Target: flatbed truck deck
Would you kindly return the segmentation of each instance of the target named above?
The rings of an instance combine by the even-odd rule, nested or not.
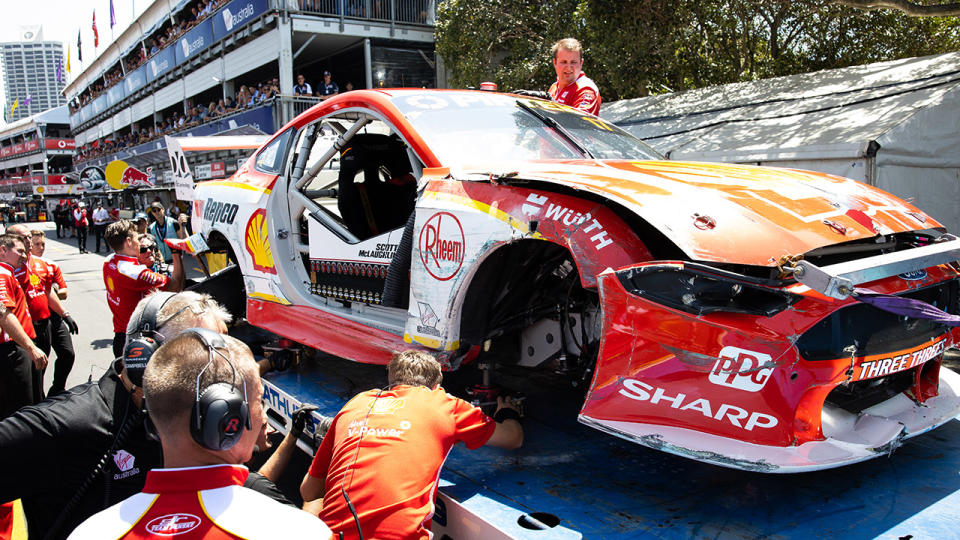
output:
[[[891,455],[842,468],[798,474],[766,474],[718,467],[667,454],[607,435],[577,422],[579,391],[532,377],[522,382],[525,395],[524,446],[513,451],[485,447],[471,452],[461,445],[454,447],[443,468],[433,528],[436,538],[464,539],[519,538],[654,538],[663,539],[708,538],[837,538],[943,539],[960,538],[960,422],[953,421],[933,431],[908,440]],[[287,372],[265,375],[265,398],[272,424],[279,428],[302,401],[319,406],[318,414],[331,417],[357,392],[386,386],[386,367],[363,365],[320,354]],[[309,452],[316,441],[301,440],[300,447]]]

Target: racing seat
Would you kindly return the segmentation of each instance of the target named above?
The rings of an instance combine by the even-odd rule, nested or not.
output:
[[[338,209],[349,231],[362,240],[403,226],[415,207],[416,183],[405,145],[398,137],[376,134],[359,134],[350,139],[341,153],[338,181]],[[362,170],[362,182],[358,176]]]

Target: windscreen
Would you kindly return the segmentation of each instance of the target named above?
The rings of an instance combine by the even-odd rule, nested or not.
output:
[[[657,152],[635,137],[602,119],[552,102],[481,92],[437,92],[404,94],[393,98],[394,103],[425,141],[444,165],[452,167],[488,163],[551,159],[623,159],[634,160],[663,159]]]

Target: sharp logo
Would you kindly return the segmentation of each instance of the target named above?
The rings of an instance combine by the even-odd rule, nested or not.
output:
[[[751,392],[756,392],[762,389],[770,378],[775,367],[769,355],[729,346],[723,348],[708,378],[711,383]]]
[[[634,400],[662,406],[669,405],[670,408],[691,413],[699,413],[706,418],[720,422],[726,422],[738,428],[751,431],[755,428],[772,428],[778,424],[777,417],[757,412],[751,412],[739,407],[723,403],[718,406],[711,403],[707,398],[689,398],[683,393],[678,393],[674,396],[667,395],[666,390],[662,388],[657,388],[636,379],[625,379],[621,382],[622,386],[618,393],[627,398]]]

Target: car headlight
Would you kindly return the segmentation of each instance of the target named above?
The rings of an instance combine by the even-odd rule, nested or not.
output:
[[[716,312],[732,312],[769,317],[785,309],[800,299],[797,295],[759,285],[746,276],[692,263],[678,263],[637,266],[615,272],[618,278],[625,289],[632,294],[671,308],[698,315]]]

